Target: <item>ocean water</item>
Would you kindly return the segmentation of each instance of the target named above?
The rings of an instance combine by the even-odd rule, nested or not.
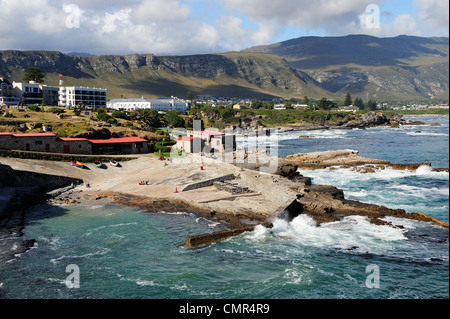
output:
[[[29,219],[24,231],[25,239],[35,238],[37,243],[16,261],[0,265],[0,297],[7,298],[76,298],[222,299],[226,298],[247,299],[422,299],[449,298],[449,258],[448,231],[426,223],[392,218],[387,219],[392,223],[403,225],[403,229],[372,225],[365,218],[357,216],[347,217],[340,221],[316,227],[308,216],[299,216],[291,222],[276,219],[271,230],[258,225],[255,230],[210,245],[194,248],[184,248],[185,236],[220,230],[217,225],[190,213],[162,213],[153,214],[127,207],[108,205],[86,206],[59,206],[39,205],[28,211]],[[337,130],[282,133],[279,137],[279,155],[335,149],[355,149],[363,156],[389,160],[394,163],[417,163],[428,161],[435,167],[448,167],[448,117],[425,117],[416,119],[432,123],[439,122],[441,126],[417,126],[398,129],[378,128],[363,130]],[[403,209],[409,212],[422,211],[443,221],[448,221],[449,203],[449,176],[447,172],[433,172],[427,167],[422,167],[416,172],[387,170],[369,174],[361,174],[346,169],[313,171],[301,170],[303,175],[312,177],[313,183],[333,185],[343,189],[347,198]],[[72,272],[76,268],[79,272],[79,287],[71,288]],[[311,135],[311,139],[299,139],[298,135]]]

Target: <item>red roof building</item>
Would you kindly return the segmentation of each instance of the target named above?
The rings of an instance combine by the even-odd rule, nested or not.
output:
[[[18,133],[0,132],[0,149],[19,150],[39,152],[78,154],[127,154],[144,153],[148,151],[147,144],[147,140],[136,137],[128,137],[104,139],[68,138],[60,138],[52,133]]]

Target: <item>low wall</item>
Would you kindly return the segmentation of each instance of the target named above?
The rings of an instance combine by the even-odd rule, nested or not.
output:
[[[13,187],[22,187],[31,186],[36,187],[44,191],[49,191],[71,185],[71,183],[82,183],[83,181],[79,179],[63,176],[51,175],[32,172],[15,170],[7,165],[0,164],[0,175],[2,178],[0,181],[4,186]]]
[[[206,180],[190,184],[185,187],[182,191],[187,191],[205,187],[213,186],[214,182],[223,182],[228,180],[232,180],[236,178],[234,174],[229,174],[223,176]]]
[[[248,226],[248,227],[230,230],[222,231],[211,233],[204,234],[191,236],[187,237],[185,247],[195,247],[201,245],[205,245],[234,236],[238,235],[246,231],[250,231],[254,230],[254,226]]]
[[[49,153],[45,152],[37,152],[16,150],[12,150],[0,149],[0,157],[6,157],[26,159],[46,160],[51,161],[70,161],[74,158],[87,163],[92,163],[96,160],[100,160],[102,162],[106,162],[112,159],[122,162],[131,160],[137,157],[132,157],[116,155],[102,155],[80,154]]]

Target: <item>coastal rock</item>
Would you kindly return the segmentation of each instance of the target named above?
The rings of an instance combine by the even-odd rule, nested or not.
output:
[[[296,172],[297,174],[298,165],[297,165],[294,163],[281,160],[283,161],[279,161],[278,166],[278,168],[275,174],[285,177],[288,177],[293,176]]]
[[[358,155],[358,151],[352,150],[338,150],[336,151],[315,152],[309,153],[300,153],[286,156],[285,160],[290,161],[298,165],[299,168],[312,169],[317,169],[329,167],[334,166],[340,166],[349,165],[353,166],[369,164],[388,164],[388,161],[364,158]]]
[[[389,122],[389,119],[382,113],[369,112],[362,117],[362,121],[368,124],[369,125],[380,125],[385,124]]]
[[[408,121],[404,121],[403,124],[404,125],[427,125],[427,123],[421,121],[407,120]]]
[[[449,172],[449,168],[433,168],[432,171],[439,172]]]

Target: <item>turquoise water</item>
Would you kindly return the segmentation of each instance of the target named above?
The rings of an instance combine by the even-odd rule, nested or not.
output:
[[[318,227],[306,216],[299,216],[290,223],[275,219],[273,230],[258,226],[254,231],[197,249],[183,247],[186,236],[219,230],[216,225],[191,213],[153,214],[122,206],[101,205],[89,207],[40,205],[29,211],[29,220],[24,232],[24,238],[35,238],[38,244],[15,261],[0,267],[0,296],[7,298],[96,298],[221,299],[225,298],[298,299],[333,299],[338,298],[363,299],[448,298],[449,290],[448,231],[425,223],[389,218],[392,223],[404,225],[403,229],[372,225],[363,218],[356,216]],[[441,122],[441,126],[421,126],[420,131],[430,133],[421,135],[415,126],[409,131],[381,128],[362,130],[308,132],[316,137],[307,140],[297,138],[305,132],[287,133],[280,136],[281,143],[280,153],[310,152],[321,148],[330,149],[350,148],[359,150],[361,155],[389,160],[397,163],[430,161],[434,167],[448,167],[448,117],[420,118],[424,121]],[[412,211],[420,210],[448,222],[448,172],[433,172],[423,167],[419,172],[385,171],[372,174],[358,174],[345,170],[301,171],[304,175],[311,176],[316,184],[332,184],[344,189],[346,197]],[[76,265],[79,270],[79,288],[67,288],[67,265]],[[372,286],[370,282],[373,266],[379,270],[379,286]],[[417,144],[428,151],[412,151],[410,144]],[[389,141],[397,141],[391,147]]]

